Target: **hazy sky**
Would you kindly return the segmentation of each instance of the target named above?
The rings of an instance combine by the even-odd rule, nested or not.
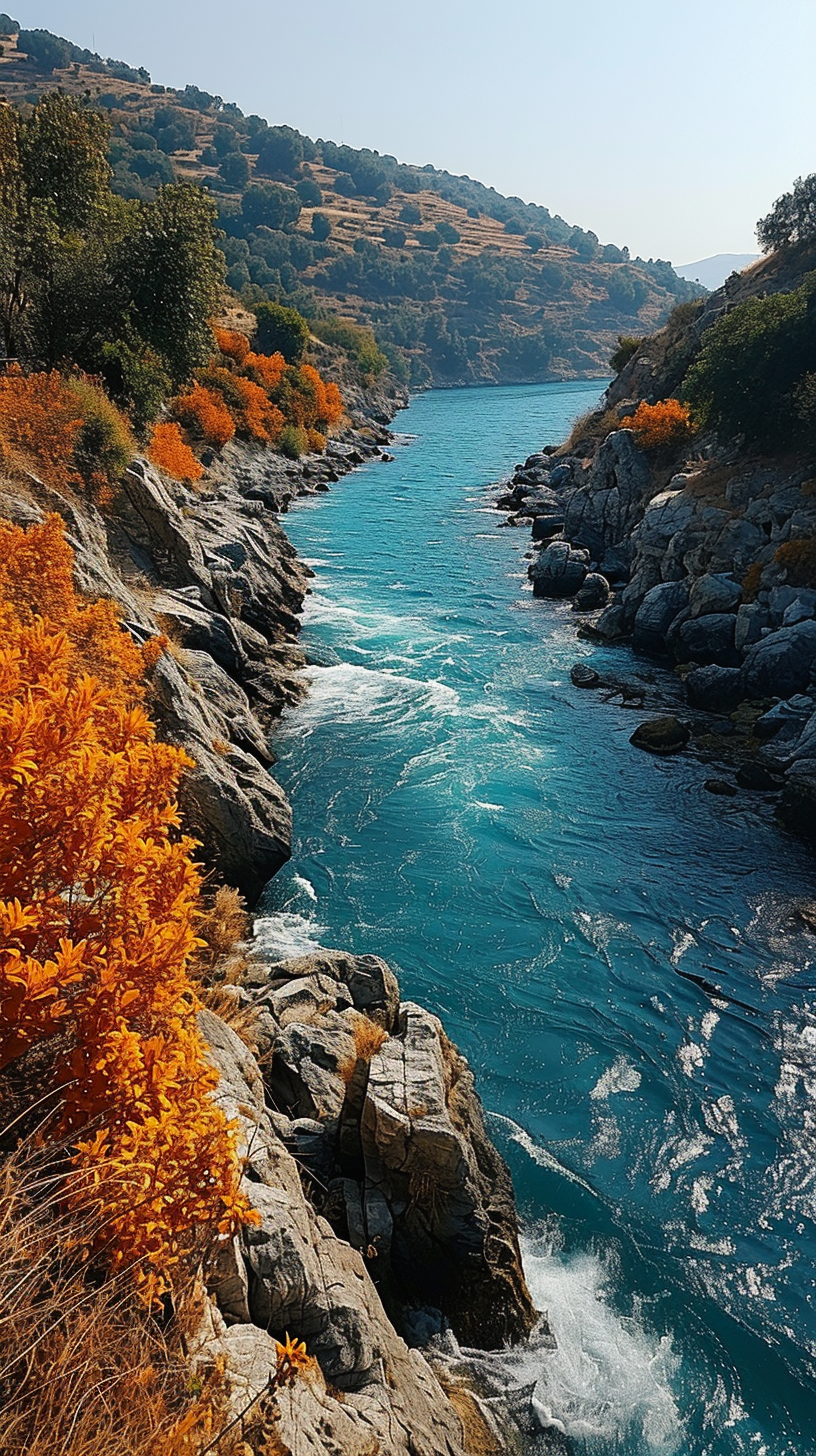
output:
[[[173,85],[196,84],[276,123],[288,123],[306,132],[472,176],[504,192],[540,203],[609,241],[680,264],[720,252],[755,252],[754,224],[798,175],[816,171],[816,0],[688,0],[680,6],[641,0],[384,0],[123,0],[23,0],[8,7],[24,26],[47,28],[109,56],[147,67],[155,81]]]

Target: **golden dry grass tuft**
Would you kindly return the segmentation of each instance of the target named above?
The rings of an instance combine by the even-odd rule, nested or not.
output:
[[[34,1138],[8,1155],[0,1168],[0,1452],[8,1456],[196,1456],[227,1422],[223,1377],[217,1369],[197,1378],[185,1356],[185,1344],[200,1317],[190,1278],[173,1311],[158,1319],[135,1297],[132,1280],[124,1275],[101,1282],[80,1255],[79,1224],[95,1216],[90,1201],[67,1216],[60,1209],[65,1180],[53,1150],[47,1159]],[[238,1445],[227,1436],[219,1445],[220,1456],[237,1456]]]

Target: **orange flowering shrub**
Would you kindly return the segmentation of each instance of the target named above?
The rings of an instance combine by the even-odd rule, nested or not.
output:
[[[147,451],[149,459],[160,469],[176,481],[196,481],[203,475],[203,467],[193,452],[183,439],[178,424],[174,422],[158,423],[154,428]]]
[[[250,351],[246,356],[244,362],[244,373],[261,385],[270,392],[274,391],[279,385],[288,366],[282,354],[262,355]]]
[[[83,422],[78,400],[67,392],[64,380],[58,370],[26,376],[14,365],[8,372],[0,377],[0,447],[4,455],[11,449],[32,457],[54,487],[78,482],[79,476],[74,463],[74,451]]]
[[[261,386],[249,379],[238,376],[233,383],[242,402],[235,418],[239,431],[262,443],[273,443],[278,439],[285,423],[284,416]]]
[[[656,450],[679,443],[693,433],[689,410],[678,399],[670,398],[651,405],[642,400],[635,412],[623,421],[624,427],[634,430],[639,447],[645,451]]]
[[[218,348],[221,354],[232,359],[238,366],[243,365],[250,351],[249,339],[241,332],[215,327],[213,331]]]
[[[175,796],[181,774],[190,762],[182,750],[160,742],[142,704],[144,670],[161,648],[139,649],[121,628],[112,602],[82,603],[72,584],[73,559],[58,516],[26,531],[0,522],[0,1068],[49,1042],[53,1088],[61,1093],[60,1131],[74,1142],[72,1194],[85,1211],[91,1196],[96,1218],[83,1218],[76,1236],[104,1253],[114,1268],[133,1271],[145,1300],[153,1300],[171,1285],[174,1269],[202,1227],[229,1232],[250,1215],[239,1190],[239,1170],[232,1130],[210,1096],[218,1077],[207,1063],[195,1020],[196,1000],[186,968],[199,943],[194,932],[201,880],[191,858],[193,842],[181,834]]]
[[[174,412],[181,423],[199,432],[207,444],[221,449],[235,434],[235,424],[222,396],[215,391],[196,383],[186,395],[177,397],[173,404]]]
[[[342,400],[338,386],[333,382],[325,382],[315,368],[307,363],[300,366],[299,373],[306,390],[310,392],[313,400],[314,418],[304,423],[326,428],[336,423],[342,418],[343,410]]]

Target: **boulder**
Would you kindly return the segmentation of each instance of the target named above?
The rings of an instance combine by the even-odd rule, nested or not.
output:
[[[681,751],[689,742],[691,735],[688,725],[672,715],[664,715],[640,724],[630,737],[630,741],[634,746],[656,755],[670,755]]]
[[[584,611],[595,610],[605,607],[609,600],[611,592],[609,583],[604,576],[596,572],[588,572],[581,587],[575,596],[573,606],[575,610]]]
[[[542,551],[528,569],[532,580],[534,596],[548,598],[563,598],[572,596],[581,588],[588,572],[588,554],[584,551],[576,550],[566,541],[553,542]]]
[[[570,669],[570,679],[574,686],[584,689],[592,689],[600,686],[602,681],[600,674],[594,669],[582,663],[577,663]]]
[[[347,989],[353,1006],[389,1032],[394,1031],[399,1005],[399,986],[396,977],[388,964],[379,957],[371,955],[354,956],[344,951],[321,950],[312,954],[273,962],[271,973],[275,978],[301,982],[306,978],[316,978],[320,986],[326,981],[338,983]],[[263,924],[259,927],[260,943],[263,947]]]
[[[735,797],[738,793],[736,786],[727,781],[714,778],[716,779],[707,779],[704,783],[704,789],[714,795],[726,797]]]
[[[564,530],[564,512],[545,512],[535,516],[532,522],[532,541],[545,541],[550,540]]]
[[[684,680],[689,704],[695,708],[716,713],[730,713],[745,698],[744,674],[741,669],[710,665],[693,669]]]
[[[760,698],[776,696],[786,698],[806,691],[816,671],[816,621],[804,621],[778,630],[769,634],[749,649],[744,661],[747,695]]]
[[[694,581],[690,593],[690,610],[693,618],[714,614],[736,612],[742,598],[742,587],[725,573],[705,573]]]
[[[740,654],[744,654],[748,648],[760,640],[763,629],[769,625],[769,614],[766,608],[757,602],[741,604],[737,610],[735,626],[735,648]]]
[[[765,792],[775,792],[781,789],[783,781],[781,775],[773,772],[760,763],[749,761],[739,766],[736,775],[737,784],[742,788],[754,791]]]
[[[799,735],[816,708],[813,698],[803,695],[796,695],[789,699],[782,700],[757,719],[754,725],[754,735],[760,738],[769,739],[780,735],[786,739]]]
[[[674,648],[682,660],[691,661],[704,665],[715,664],[726,667],[738,665],[739,657],[734,646],[735,616],[729,613],[712,613],[690,618],[683,623],[678,632],[678,645]]]
[[[688,606],[689,588],[686,581],[661,582],[647,591],[636,612],[633,629],[633,645],[637,650],[656,656],[667,656],[667,633],[676,616]]]

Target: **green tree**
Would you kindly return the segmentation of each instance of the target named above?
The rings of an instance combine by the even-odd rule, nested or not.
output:
[[[256,323],[255,342],[259,351],[268,354],[280,352],[289,364],[298,363],[302,358],[309,340],[309,325],[302,315],[295,310],[272,302],[262,302],[255,307]]]
[[[219,166],[219,174],[227,185],[236,190],[240,190],[244,188],[249,180],[250,170],[246,156],[240,152],[232,152],[225,155],[222,159]]]
[[[790,293],[746,300],[718,319],[705,335],[701,353],[686,375],[682,393],[701,423],[729,437],[742,434],[768,448],[797,436],[803,421],[802,400],[807,393],[806,376],[816,370],[816,273],[809,273],[800,287]]]
[[[129,315],[137,335],[161,357],[175,388],[189,379],[196,368],[205,363],[213,347],[209,321],[217,306],[223,270],[223,256],[216,246],[216,205],[199,189],[185,182],[161,188],[155,200],[141,207],[135,225],[119,252],[118,264],[127,298]]]
[[[805,178],[798,178],[794,183],[792,190],[778,199],[770,213],[757,223],[757,237],[764,252],[788,245],[816,240],[816,172]]]
[[[297,185],[295,189],[303,205],[309,207],[320,207],[323,200],[322,192],[316,181],[311,177],[304,177]]]
[[[301,212],[301,201],[293,190],[280,184],[271,182],[260,182],[249,185],[242,198],[241,211],[247,231],[263,226],[275,229],[281,229],[296,222]]]
[[[317,242],[323,242],[327,240],[331,232],[331,223],[328,217],[324,214],[319,212],[315,212],[312,217],[311,226],[313,236]]]
[[[299,132],[287,126],[270,127],[262,137],[257,163],[257,170],[261,173],[272,176],[281,175],[292,177],[298,176],[304,159],[304,150],[303,139]]]

